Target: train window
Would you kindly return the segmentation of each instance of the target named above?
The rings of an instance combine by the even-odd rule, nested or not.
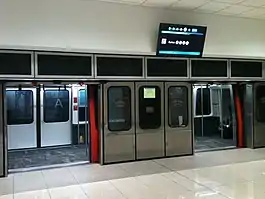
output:
[[[87,100],[88,96],[87,95],[87,90],[85,89],[80,89],[79,92],[79,101],[78,99],[79,103],[79,112],[78,110],[79,116],[79,121],[87,121],[88,119],[88,112],[86,112],[88,106],[87,105],[88,101]]]
[[[108,88],[108,127],[110,131],[127,131],[131,129],[131,91],[129,87],[123,86],[115,86]]]
[[[187,87],[183,86],[172,86],[168,88],[168,119],[169,117],[168,123],[171,128],[182,127],[186,127],[188,124],[188,91]]]
[[[263,85],[261,85],[256,88],[256,100],[255,98],[256,104],[256,108],[255,106],[256,114],[256,118],[258,122],[265,123],[265,86]]]
[[[139,89],[139,111],[139,124],[140,128],[145,129],[156,129],[160,127],[161,125],[161,91],[159,87],[157,86],[141,86]]]
[[[44,115],[44,122],[46,123],[63,122],[67,122],[69,119],[69,91],[67,90],[63,90],[55,89],[53,90],[45,90],[44,93],[43,103]]]
[[[199,88],[198,90],[197,88],[196,99],[196,115],[210,115],[211,113],[211,102],[210,89],[208,88]]]
[[[29,124],[33,123],[33,92],[29,90],[8,90],[6,91],[7,111],[7,124],[10,125]]]

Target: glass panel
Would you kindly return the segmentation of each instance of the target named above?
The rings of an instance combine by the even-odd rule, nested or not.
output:
[[[168,88],[168,119],[169,117],[168,123],[171,128],[182,127],[186,127],[188,124],[188,91],[187,87],[183,86],[172,86]]]
[[[87,90],[85,89],[80,89],[79,92],[79,96],[78,94],[79,98],[78,100],[79,104],[79,112],[78,110],[79,116],[79,121],[84,121],[88,120],[88,118],[86,118],[86,114],[87,114],[87,117],[88,117],[88,112],[87,108],[88,106],[88,101]],[[86,112],[87,109],[87,112],[87,113]]]
[[[256,104],[256,108],[255,106],[256,114],[256,118],[258,122],[265,123],[265,86],[263,85],[256,87],[256,100],[255,98]]]
[[[139,124],[140,128],[145,129],[156,129],[160,127],[161,125],[161,91],[159,87],[157,86],[141,86],[139,89]]]
[[[211,113],[211,104],[210,89],[208,88],[199,88],[198,90],[197,88],[196,101],[196,115],[210,115]],[[201,96],[201,94],[203,91],[203,96]],[[203,97],[203,102],[201,98],[201,97]],[[203,111],[202,109],[203,107]]]
[[[10,91],[6,91],[7,111],[7,125],[29,124],[33,122],[33,92],[29,90],[19,90],[15,91],[8,90]]]
[[[67,90],[63,90],[55,89],[53,90],[45,90],[44,93],[43,105],[44,107],[44,121],[45,123],[62,122],[67,122],[69,119],[69,91]]]
[[[129,87],[123,86],[119,86],[115,87],[110,87],[108,90],[108,127],[110,131],[127,131],[131,129],[131,91]]]

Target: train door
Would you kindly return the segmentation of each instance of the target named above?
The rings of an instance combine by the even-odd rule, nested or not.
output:
[[[71,95],[71,89],[64,87],[52,87],[54,88],[43,87],[41,90],[41,96],[40,94],[41,104],[41,147],[54,146],[71,144],[71,107],[70,109],[71,101],[70,103]]]
[[[260,147],[265,147],[265,133],[264,135],[265,127],[265,84],[260,83],[256,83],[254,86],[254,133],[253,140],[254,146],[255,148]]]
[[[191,88],[191,84],[181,83],[176,83],[166,82],[165,85],[165,127],[166,149],[166,156],[171,156],[191,154],[193,153],[192,138],[192,117]]]
[[[103,143],[103,148],[104,163],[116,162],[123,161],[135,160],[135,125],[134,98],[134,82],[123,82],[121,83],[108,83],[104,85],[104,103],[103,108],[104,112]]]
[[[164,135],[164,91],[163,82],[137,82],[135,87],[136,95],[136,155],[137,159],[144,159],[149,158],[162,157],[165,155],[164,151],[164,142],[165,144]]]
[[[7,88],[6,91],[7,116],[7,121],[8,143],[8,149],[12,149],[31,148],[37,147],[36,119],[36,88]]]

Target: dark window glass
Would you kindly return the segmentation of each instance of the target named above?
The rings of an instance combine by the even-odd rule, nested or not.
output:
[[[168,88],[168,116],[169,120],[168,123],[171,128],[180,127],[184,127],[188,125],[188,91],[187,87],[181,86],[172,86]]]
[[[193,60],[191,61],[192,69],[192,77],[227,77],[227,61],[223,61],[207,60]]]
[[[78,100],[79,104],[79,112],[78,110],[79,116],[79,121],[88,121],[88,101],[87,90],[85,89],[80,89],[79,92],[79,96],[78,94],[79,98]]]
[[[147,62],[147,75],[151,77],[187,77],[187,60],[182,60],[164,59],[148,59]]]
[[[53,55],[38,55],[38,75],[49,75],[70,76],[91,76],[92,72],[91,71],[91,57],[89,56],[73,56]]]
[[[261,85],[256,88],[256,100],[255,98],[256,104],[256,108],[255,106],[256,114],[256,118],[258,122],[260,122],[265,123],[265,86],[263,85]]]
[[[250,62],[236,61],[232,61],[231,64],[231,76],[234,77],[262,77],[262,62]]]
[[[139,124],[140,128],[145,129],[156,129],[160,127],[161,125],[161,91],[159,87],[157,86],[141,86],[139,89],[139,111]]]
[[[7,125],[29,124],[33,122],[33,92],[29,90],[10,90],[6,91],[7,113]]]
[[[27,54],[9,53],[0,53],[0,74],[11,75],[31,75],[31,54]]]
[[[211,113],[211,104],[210,89],[208,88],[199,88],[198,90],[197,88],[196,101],[196,115],[210,115]]]
[[[143,76],[143,59],[141,58],[135,58],[109,57],[97,57],[97,76],[139,76],[139,77]]]
[[[110,131],[127,131],[131,129],[131,91],[129,87],[123,86],[115,86],[108,88],[108,127]]]
[[[67,90],[63,90],[55,89],[53,90],[45,90],[44,93],[43,105],[44,107],[44,122],[46,123],[63,122],[67,122],[69,119],[69,91]]]

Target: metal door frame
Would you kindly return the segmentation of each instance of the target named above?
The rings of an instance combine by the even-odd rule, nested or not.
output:
[[[155,158],[164,157],[165,155],[165,125],[164,110],[165,106],[164,101],[164,82],[158,82],[152,81],[144,82],[140,81],[142,82],[135,82],[135,105],[136,115],[135,113],[136,119],[136,157],[138,160],[143,159],[151,159]],[[142,129],[139,125],[139,89],[143,86],[151,86],[158,87],[160,88],[161,102],[161,124],[159,128],[155,129]],[[141,140],[140,136],[146,135],[150,134],[152,135],[157,134],[161,134],[162,138],[161,143],[162,141],[163,145],[161,151],[160,150],[161,154],[157,152],[152,155],[142,155],[138,154],[140,153],[138,146],[139,146],[139,139]],[[153,150],[155,150],[154,147]]]
[[[8,174],[8,162],[7,158],[8,154],[8,149],[7,131],[7,120],[6,113],[7,115],[6,105],[6,101],[5,97],[6,87],[4,83],[0,84],[0,111],[1,115],[0,120],[0,178],[2,177],[6,177]]]
[[[260,127],[264,127],[265,130],[265,123],[261,123],[257,121],[256,112],[256,105],[257,107],[256,98],[256,93],[257,93],[256,91],[258,86],[265,86],[265,82],[261,82],[263,83],[254,83],[253,88],[253,97],[254,95],[253,100],[253,134],[252,138],[253,138],[252,142],[253,144],[253,148],[256,148],[265,147],[265,144],[263,144],[263,146],[257,146],[256,139],[257,141],[257,126]],[[265,143],[265,141],[263,142]],[[265,139],[265,136],[264,137]]]
[[[193,128],[193,115],[192,96],[193,86],[191,83],[185,82],[165,82],[164,85],[164,98],[165,110],[164,114],[165,120],[165,148],[166,156],[172,156],[187,155],[191,155],[194,153],[193,140],[194,135]],[[168,111],[169,105],[169,88],[172,87],[183,87],[187,88],[187,102],[188,108],[187,106],[188,112],[187,111],[188,117],[188,125],[185,127],[177,127],[171,128],[168,123],[169,119],[169,109]],[[185,131],[185,134],[190,134],[190,147],[188,152],[184,151],[177,152],[174,154],[167,154],[167,150],[168,142],[167,137],[168,133],[172,133],[173,130],[175,134],[176,133],[180,133],[184,131]],[[191,132],[186,132],[186,131],[190,131]]]
[[[101,162],[102,164],[111,163],[117,162],[132,161],[136,159],[135,140],[135,130],[136,132],[135,125],[135,89],[134,82],[109,82],[101,86],[102,90],[101,105],[100,109],[102,114],[101,119],[102,119],[101,126],[101,134],[100,138],[101,142]],[[108,127],[108,89],[112,87],[126,87],[130,88],[131,102],[131,127],[129,130],[125,131],[110,131]],[[122,157],[118,158],[118,156],[116,160],[109,160],[106,158],[107,156],[106,136],[114,136],[121,135],[127,136],[130,135],[132,136],[132,157],[123,159]]]

